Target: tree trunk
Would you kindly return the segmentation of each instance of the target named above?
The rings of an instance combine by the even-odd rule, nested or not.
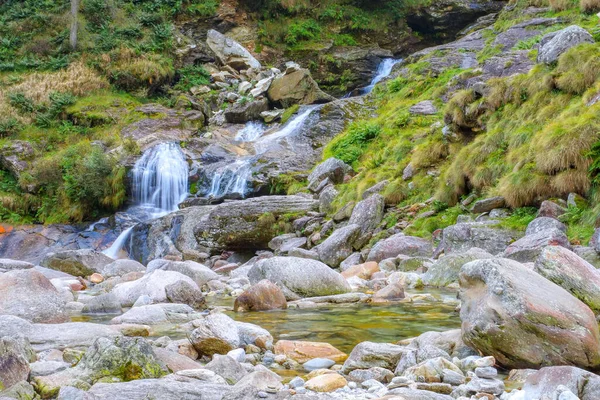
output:
[[[79,0],[71,0],[71,16],[70,39],[70,45],[72,50],[76,50],[77,45],[78,15],[79,4]]]

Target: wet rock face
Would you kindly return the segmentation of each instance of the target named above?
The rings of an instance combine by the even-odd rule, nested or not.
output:
[[[69,318],[65,308],[66,303],[63,297],[46,277],[36,270],[30,269],[25,270],[17,270],[5,273],[0,275],[0,309],[2,314],[7,314],[17,316],[33,322],[50,323],[55,323],[66,322]]]
[[[583,303],[574,297],[568,292],[517,262],[506,259],[475,260],[463,266],[460,275],[460,298],[462,302],[461,313],[463,341],[486,355],[493,355],[500,364],[510,368],[538,368],[542,366],[566,364],[575,365],[587,368],[597,368],[600,364],[600,348],[598,327],[593,312]]]

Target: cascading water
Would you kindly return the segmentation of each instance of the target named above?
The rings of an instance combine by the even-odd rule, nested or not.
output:
[[[378,66],[375,77],[372,80],[369,85],[361,90],[361,94],[367,94],[371,92],[375,86],[379,82],[390,75],[394,66],[398,63],[402,61],[401,59],[385,58],[387,59],[382,60]]]
[[[251,140],[245,140],[248,142],[254,142],[255,155],[241,158],[232,163],[220,167],[212,173],[210,188],[203,194],[207,197],[218,198],[233,194],[237,194],[244,198],[247,194],[248,190],[248,183],[252,175],[252,167],[258,155],[262,154],[269,150],[278,140],[291,136],[303,126],[311,114],[318,106],[307,106],[296,116],[287,123],[280,129],[275,132],[265,136],[261,136],[264,131],[264,127],[261,123],[252,122],[248,123],[236,136],[237,141],[241,134],[248,139],[251,135],[247,134],[252,129],[258,130],[257,125],[261,127],[263,131]]]
[[[178,205],[188,196],[188,165],[179,146],[174,143],[162,143],[146,151],[136,163],[132,171],[134,205],[126,211],[138,215],[138,220],[145,221],[151,219],[158,218],[178,209]],[[127,242],[132,231],[133,227],[129,227],[122,232],[109,249],[105,249],[103,253],[113,258],[118,258],[121,251]]]
[[[262,136],[266,129],[265,125],[260,122],[254,121],[249,121],[244,128],[239,131],[236,135],[235,140],[241,142],[252,142],[256,140],[261,136]]]

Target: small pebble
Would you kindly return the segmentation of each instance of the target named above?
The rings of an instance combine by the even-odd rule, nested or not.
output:
[[[263,391],[259,391],[257,394],[259,398],[267,398],[268,396],[268,394],[267,393]]]

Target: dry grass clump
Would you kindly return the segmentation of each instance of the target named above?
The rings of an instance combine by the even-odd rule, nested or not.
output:
[[[558,88],[568,93],[577,94],[583,94],[600,76],[600,52],[596,44],[585,44],[571,49],[561,56],[556,71],[559,75],[556,80],[556,84]]]
[[[581,0],[580,3],[580,7],[583,12],[587,12],[590,13],[600,11],[600,0]]]
[[[572,8],[577,7],[577,0],[549,0],[550,7],[554,10],[557,11],[564,11]]]
[[[29,118],[21,114],[15,108],[11,106],[8,99],[8,95],[12,93],[20,93],[35,103],[47,103],[49,99],[50,94],[55,92],[68,93],[78,96],[82,96],[98,90],[105,89],[109,87],[108,81],[102,77],[93,69],[87,66],[82,62],[75,62],[66,69],[55,72],[36,72],[20,76],[16,83],[0,85],[0,115],[4,119],[12,118],[25,123],[29,123]]]

